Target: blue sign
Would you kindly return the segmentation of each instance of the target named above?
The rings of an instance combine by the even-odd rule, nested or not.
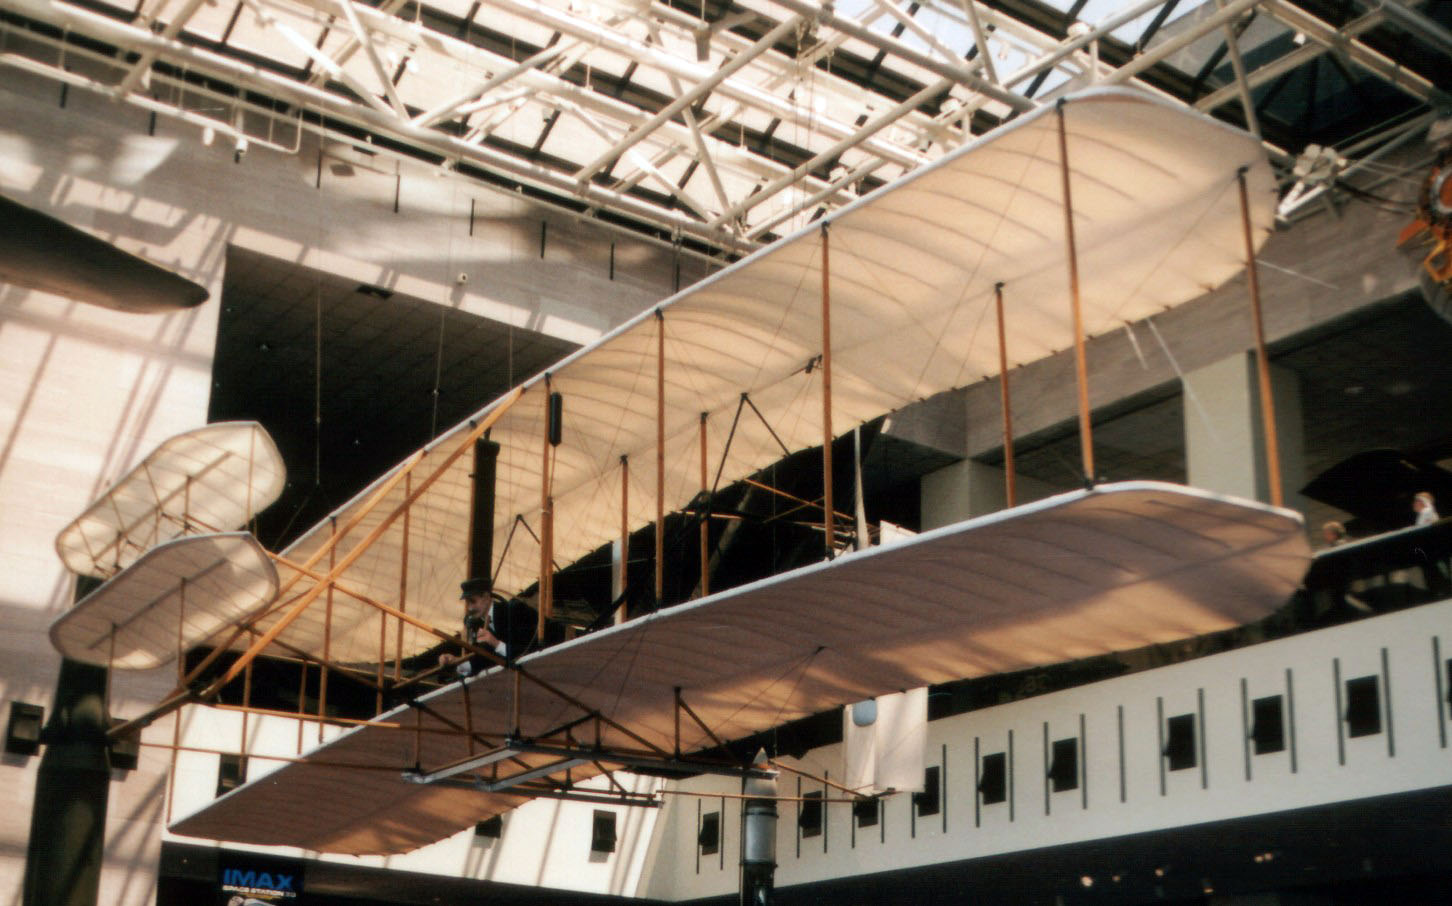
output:
[[[303,861],[237,853],[222,853],[219,862],[219,902],[224,906],[265,906],[282,903],[298,906],[302,885]]]

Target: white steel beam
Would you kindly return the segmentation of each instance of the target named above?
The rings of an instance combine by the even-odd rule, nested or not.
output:
[[[580,185],[566,175],[488,147],[472,145],[434,130],[419,129],[393,115],[392,111],[352,101],[250,64],[175,40],[167,41],[148,30],[56,0],[8,0],[22,15],[81,33],[111,44],[139,50],[155,49],[163,56],[253,90],[312,109],[326,110],[330,116],[399,140],[442,157],[464,160],[564,197],[574,197],[590,205],[612,209],[662,229],[688,235],[713,244],[729,240],[718,231],[710,230],[694,219],[646,201],[593,185]]]
[[[1344,52],[1349,60],[1422,102],[1429,102],[1435,95],[1442,94],[1428,80],[1410,71],[1358,40],[1347,35],[1298,7],[1276,0],[1265,0],[1265,9],[1270,15],[1289,27],[1295,29],[1333,52]]]
[[[142,54],[115,90],[117,96],[123,96],[136,89],[138,85],[142,84],[157,56],[154,51]],[[167,24],[160,34],[167,39],[174,39],[207,0],[187,0],[186,4]]]
[[[669,103],[643,124],[635,129],[614,146],[576,172],[575,178],[582,181],[586,180],[664,123],[714,89],[761,54],[767,52],[790,32],[797,29],[803,20],[791,19],[781,22],[755,43],[752,48],[739,54],[729,62],[695,84],[693,88]]]
[[[835,14],[829,7],[820,7],[805,0],[773,0],[779,5],[799,15],[817,18],[820,23],[877,47],[914,65],[985,95],[1020,112],[1025,112],[1037,106],[1032,100],[1010,92],[979,77],[965,64],[945,63],[922,53],[901,41],[864,27],[852,19]]]
[[[796,184],[805,173],[834,159],[844,151],[861,143],[862,139],[896,122],[903,110],[914,108],[928,99],[946,90],[954,83],[952,79],[942,79],[928,86],[863,126],[857,135],[850,136],[799,165],[790,172],[739,202],[730,209],[722,213],[710,226],[720,227],[735,220],[747,211],[763,203],[784,189]]]
[[[357,43],[362,47],[379,83],[395,113],[402,118],[408,118],[409,114],[394,85],[392,79],[384,67],[374,46],[371,35],[358,18],[354,6],[353,0],[338,0],[338,4],[348,21]]]
[[[602,47],[667,73],[673,73],[690,82],[699,83],[711,77],[715,70],[673,55],[654,45],[635,40],[616,32],[599,30],[598,24],[584,21],[534,0],[495,0],[496,6],[534,22],[569,34],[597,37]],[[716,85],[718,92],[788,122],[805,123],[832,138],[841,138],[854,132],[854,127],[779,97],[743,80],[727,79]],[[870,150],[906,167],[913,167],[927,162],[928,158],[887,142],[873,142]],[[817,7],[802,3],[809,18],[817,12]]]

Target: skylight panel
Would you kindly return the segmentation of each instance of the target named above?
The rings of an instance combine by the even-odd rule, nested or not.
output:
[[[216,5],[202,4],[187,21],[183,32],[211,41],[220,42],[239,3],[221,3]],[[159,21],[170,23],[179,10],[168,9],[165,14]],[[255,18],[254,14],[244,8],[238,18]],[[266,56],[275,56],[269,49]]]
[[[487,129],[487,133],[497,139],[528,148],[533,147],[545,123],[551,112],[551,108],[534,101],[523,101],[492,111],[488,120],[492,125]]]
[[[483,81],[485,76],[481,71],[454,63],[445,58],[425,53],[408,54],[406,49],[390,48],[381,54],[387,71],[392,75],[402,65],[404,73],[396,82],[397,92],[405,104],[421,110],[430,110],[440,104],[454,100]]]
[[[555,123],[541,149],[544,154],[569,161],[578,166],[583,166],[606,152],[613,144],[573,113],[565,110]]]
[[[276,60],[287,66],[300,69],[307,65],[309,58],[307,53],[293,41],[289,40],[280,33],[279,28],[290,28],[307,46],[315,46],[323,27],[319,24],[290,16],[279,16],[278,27],[265,26],[250,9],[244,7],[233,24],[227,42],[229,46],[244,52]]]
[[[517,55],[523,56],[525,52],[532,52],[547,45],[555,32],[548,28],[514,15],[493,4],[487,3],[480,5],[473,21],[482,27],[511,37],[518,47]]]
[[[597,72],[604,73],[617,78],[623,75],[629,68],[632,62],[628,57],[599,47],[590,50],[581,57],[579,62],[591,73]]]
[[[693,80],[686,79],[679,79],[679,90],[671,84],[671,80],[666,73],[642,61],[642,63],[631,76],[632,81],[640,87],[669,99],[673,100],[683,92],[692,90],[696,84]]]
[[[429,0],[429,6],[447,14],[461,19],[466,18],[473,5],[472,0]]]

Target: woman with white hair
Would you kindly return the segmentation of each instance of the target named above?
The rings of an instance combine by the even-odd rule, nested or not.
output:
[[[1418,493],[1413,497],[1412,507],[1416,514],[1414,525],[1418,527],[1432,524],[1440,518],[1435,509],[1433,495],[1429,492],[1423,491]]]

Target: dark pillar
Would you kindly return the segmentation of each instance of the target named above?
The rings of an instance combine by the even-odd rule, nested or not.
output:
[[[469,550],[469,577],[493,579],[492,551],[493,529],[495,506],[495,487],[496,465],[500,447],[497,443],[481,438],[475,442]]]
[[[96,906],[102,865],[110,771],[106,740],[106,669],[63,659],[50,720],[42,732],[43,752],[37,778],[27,854],[23,906]]]

